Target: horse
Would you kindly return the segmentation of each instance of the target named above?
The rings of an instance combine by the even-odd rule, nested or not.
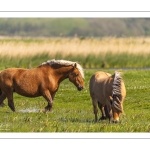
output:
[[[57,60],[53,59],[43,63],[38,66],[38,67],[30,69],[18,68],[8,68],[0,72],[0,94],[1,92],[0,99],[0,105],[4,103],[3,102],[7,97],[8,101],[8,105],[13,112],[15,112],[15,108],[13,100],[13,93],[15,92],[20,95],[27,97],[34,97],[43,96],[49,104],[45,107],[45,112],[53,110],[52,109],[53,101],[55,95],[58,90],[60,83],[64,80],[68,78],[69,78],[70,83],[71,82],[77,87],[78,91],[81,91],[84,87],[84,72],[82,67],[79,63],[65,60]]]
[[[96,123],[98,119],[97,115],[98,111],[97,104],[102,114],[102,117],[98,120],[104,120],[108,118],[109,118],[109,123],[110,123],[113,118],[113,120],[112,122],[116,123],[119,122],[120,113],[121,115],[123,112],[123,103],[126,96],[126,90],[125,85],[120,72],[114,71],[116,72],[112,75],[106,72],[99,71],[95,72],[90,79],[89,86],[90,94],[92,101],[93,109],[95,116],[95,121]]]

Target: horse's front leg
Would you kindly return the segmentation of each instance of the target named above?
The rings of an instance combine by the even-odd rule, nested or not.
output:
[[[46,92],[45,90],[43,97],[47,100],[48,104],[45,108],[45,111],[51,111],[52,110],[53,100],[53,94],[52,96],[48,90]]]
[[[109,121],[110,124],[113,116],[112,115],[112,109],[111,104],[109,104],[108,103],[107,108],[108,115]]]

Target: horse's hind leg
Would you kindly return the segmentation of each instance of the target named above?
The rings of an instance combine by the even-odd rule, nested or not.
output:
[[[0,100],[0,106],[4,107],[2,106],[6,105],[2,102],[6,99],[6,95],[0,90],[1,91]]]
[[[10,92],[10,93],[6,95],[8,99],[8,106],[9,106],[11,110],[15,112],[15,109],[13,99],[13,92]]]
[[[107,116],[107,111],[106,113],[107,106],[105,105],[106,106],[102,105],[99,101],[98,103],[98,106],[102,114],[102,117],[98,120],[106,120]]]
[[[46,91],[43,96],[47,101],[48,103],[49,104],[45,107],[45,111],[51,111],[53,102],[52,99],[51,95],[49,91]]]
[[[98,119],[97,115],[98,111],[97,106],[97,102],[96,98],[92,98],[93,109],[95,116],[95,121],[96,123]]]

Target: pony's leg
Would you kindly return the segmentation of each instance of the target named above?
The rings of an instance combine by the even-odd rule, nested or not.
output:
[[[13,92],[11,91],[10,93],[6,95],[8,99],[8,106],[9,106],[11,110],[15,112],[15,109],[13,99]]]
[[[107,112],[109,120],[109,124],[111,121],[113,116],[112,113],[112,108],[110,103],[108,106],[107,104]]]
[[[97,115],[98,111],[97,106],[97,100],[94,98],[92,98],[93,109],[95,116],[95,121],[96,123],[98,119]]]
[[[107,105],[105,105],[104,108],[106,116],[106,118],[109,118],[110,114],[110,110],[109,112]]]
[[[106,118],[105,108],[106,109],[105,107],[107,106],[103,106],[100,102],[98,102],[98,106],[102,114],[102,117],[98,120],[106,120],[107,116]]]
[[[6,105],[2,102],[6,99],[6,95],[5,94],[1,92],[0,99],[0,106],[2,106],[2,107]]]
[[[47,100],[48,104],[45,108],[45,111],[51,111],[53,103],[52,98],[52,97],[49,91],[45,91],[44,95],[42,96]]]

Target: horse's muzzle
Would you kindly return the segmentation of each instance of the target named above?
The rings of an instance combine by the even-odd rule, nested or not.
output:
[[[118,121],[120,120],[114,120],[111,122],[116,123],[120,122]]]
[[[78,91],[80,91],[85,88],[83,86],[79,86],[77,87]]]

